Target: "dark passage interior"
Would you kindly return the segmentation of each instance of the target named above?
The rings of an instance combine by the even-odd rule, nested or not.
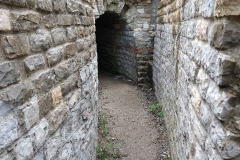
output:
[[[117,14],[109,12],[107,12],[100,16],[96,21],[96,40],[97,44],[98,60],[99,70],[102,70],[113,73],[122,74],[136,82],[137,80],[136,61],[135,48],[135,44],[133,35],[133,31],[130,30],[125,20],[123,19]]]

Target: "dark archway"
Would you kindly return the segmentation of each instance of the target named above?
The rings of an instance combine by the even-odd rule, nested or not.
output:
[[[97,44],[98,60],[99,70],[103,70],[108,72],[122,74],[136,82],[137,80],[137,73],[135,48],[135,44],[133,35],[133,31],[131,31],[126,22],[121,16],[115,13],[111,12],[107,12],[100,16],[96,21],[96,40]]]

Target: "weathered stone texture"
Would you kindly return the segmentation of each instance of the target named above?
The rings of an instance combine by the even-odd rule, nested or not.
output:
[[[9,62],[4,62],[0,64],[0,86],[1,88],[9,85],[10,84],[15,83],[20,81],[20,72],[18,64],[17,65],[16,61],[11,61]]]
[[[79,159],[88,160],[96,158],[96,144],[97,114],[96,110],[97,104],[97,98],[92,97],[97,95],[97,69],[95,37],[93,29],[95,20],[92,7],[90,3],[77,0],[72,0],[71,3],[78,4],[76,8],[69,9],[69,0],[0,0],[2,9],[0,9],[0,29],[1,33],[0,52],[0,159],[13,159],[20,160],[33,159],[37,160],[44,159]],[[84,79],[81,84],[77,84],[81,76],[79,71],[87,67],[88,69],[88,79]],[[83,121],[82,117],[89,111],[89,118]],[[87,22],[82,25],[83,14]],[[75,26],[76,16],[80,21]],[[84,96],[82,96],[82,89],[84,89]],[[79,29],[82,29],[81,36]],[[88,147],[83,148],[83,144]],[[76,140],[82,143],[76,143]]]
[[[28,36],[23,34],[19,35],[11,35],[3,36],[2,39],[2,45],[4,48],[5,54],[7,58],[14,58],[25,55],[28,55],[30,51],[29,42]]]
[[[24,62],[24,66],[27,72],[30,73],[37,70],[42,69],[45,65],[45,60],[43,56],[44,55],[33,55],[35,56],[31,56],[25,59]]]
[[[173,0],[171,1],[160,1],[158,7],[158,23],[156,29],[153,62],[153,79],[158,100],[163,104],[166,122],[168,130],[171,149],[171,159],[240,159],[239,140],[240,133],[237,127],[239,123],[239,115],[238,107],[240,103],[239,98],[239,73],[235,71],[239,69],[239,46],[239,22],[235,19],[239,18],[238,9],[240,5],[239,1],[222,1],[204,0],[182,1]]]
[[[10,19],[10,15],[8,10],[3,10],[2,8],[0,11],[0,30],[3,31],[7,31],[11,30],[12,26],[11,28]]]

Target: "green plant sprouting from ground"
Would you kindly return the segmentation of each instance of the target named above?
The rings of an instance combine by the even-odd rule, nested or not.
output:
[[[109,140],[108,133],[106,129],[106,124],[107,124],[106,120],[106,116],[105,115],[101,115],[100,117],[100,121],[99,125],[101,134],[100,136],[102,136],[100,142],[99,140],[99,144],[96,149],[97,149],[97,160],[106,160],[114,158],[120,157],[119,154],[116,153],[117,150],[122,148],[123,147],[119,144],[115,144],[117,143],[114,141]]]
[[[158,117],[162,117],[163,115],[163,111],[159,112],[157,114]]]
[[[118,157],[117,154],[114,153],[114,150],[117,148],[118,149],[122,148],[121,145],[117,144],[118,145],[114,145],[114,143],[110,141],[107,141],[106,143],[102,145],[98,145],[97,148],[97,158],[100,160],[107,160],[109,158],[116,158]]]
[[[151,104],[149,107],[150,111],[152,112],[159,117],[162,117],[163,115],[163,113],[162,108],[160,103],[156,103],[158,104]]]

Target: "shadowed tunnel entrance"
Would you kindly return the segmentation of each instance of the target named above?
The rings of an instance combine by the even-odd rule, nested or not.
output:
[[[99,70],[102,70],[113,73],[122,74],[136,82],[137,80],[136,62],[135,45],[133,33],[130,29],[125,20],[115,13],[110,12],[106,12],[106,13],[100,16],[96,21],[96,36],[97,46],[98,58]]]

